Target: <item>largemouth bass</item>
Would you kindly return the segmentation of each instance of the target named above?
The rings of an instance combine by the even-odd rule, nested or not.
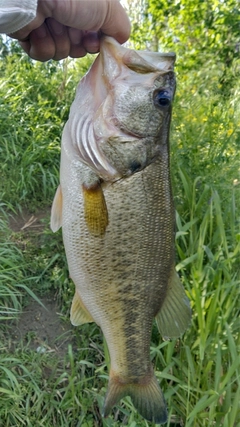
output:
[[[106,339],[111,361],[110,378],[102,415],[107,416],[115,404],[126,395],[130,396],[136,408],[145,419],[157,423],[164,423],[167,419],[167,410],[163,395],[155,376],[150,358],[150,345],[152,325],[155,317],[162,336],[166,338],[174,338],[183,333],[190,321],[191,312],[188,300],[175,270],[174,249],[174,214],[169,171],[169,131],[172,105],[175,89],[174,63],[175,55],[132,50],[121,46],[111,38],[103,36],[99,55],[88,72],[80,82],[62,137],[60,183],[52,205],[51,227],[54,232],[62,226],[63,237],[70,274],[76,288],[71,310],[71,322],[76,325],[94,321],[100,326]]]

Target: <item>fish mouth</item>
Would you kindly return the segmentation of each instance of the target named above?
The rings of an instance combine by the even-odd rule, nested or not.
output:
[[[146,73],[159,71],[166,72],[173,71],[175,60],[176,62],[176,54],[173,52],[164,53],[160,52],[144,51],[139,50],[137,52],[132,49],[127,48],[121,45],[114,39],[110,37],[106,36],[102,36],[100,43],[100,55],[102,55],[103,60],[105,64],[105,70],[111,80],[115,79],[117,77],[116,72],[116,62],[119,64],[123,64],[132,70],[138,73]],[[106,63],[108,65],[106,68]]]

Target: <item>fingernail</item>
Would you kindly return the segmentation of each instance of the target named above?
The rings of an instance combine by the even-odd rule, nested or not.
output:
[[[100,43],[99,38],[99,34],[96,32],[88,32],[84,35],[83,44],[84,46],[88,52],[93,53],[97,53],[99,50]]]
[[[85,38],[92,43],[98,43],[99,41],[99,33],[97,32],[87,31],[86,33],[85,31],[84,38]]]

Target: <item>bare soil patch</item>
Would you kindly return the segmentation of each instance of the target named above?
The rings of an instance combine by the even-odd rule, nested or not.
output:
[[[40,210],[33,214],[28,211],[29,210],[23,209],[21,213],[22,214],[15,215],[13,214],[9,216],[9,225],[10,229],[14,232],[22,232],[20,231],[38,233],[42,231],[44,229],[45,225],[43,220],[49,220],[50,216],[50,208],[46,208]]]
[[[40,299],[44,307],[40,305],[37,301],[31,300],[27,307],[25,308],[16,325],[12,326],[12,345],[16,348],[21,340],[24,344],[28,344],[31,349],[41,353],[48,352],[54,352],[61,356],[63,356],[67,351],[69,344],[72,344],[72,334],[71,332],[73,328],[70,323],[63,322],[61,319],[57,302],[52,295],[45,296]]]
[[[30,298],[29,304],[26,306],[17,323],[12,325],[11,332],[11,346],[14,348],[18,347],[19,343],[28,344],[31,349],[40,352],[55,352],[60,356],[64,356],[68,349],[68,345],[73,343],[72,332],[73,328],[70,323],[64,322],[61,318],[60,309],[58,305],[56,296],[53,291],[50,295],[38,297],[42,304]],[[12,231],[16,233],[21,232],[25,234],[34,242],[44,229],[49,221],[50,215],[50,207],[39,211],[33,214],[27,210],[23,210],[21,214],[17,215],[11,215],[9,218],[9,226]]]

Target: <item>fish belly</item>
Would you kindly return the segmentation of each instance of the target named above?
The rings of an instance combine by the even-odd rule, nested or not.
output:
[[[173,245],[173,210],[169,177],[168,152],[162,152],[158,159],[143,170],[129,177],[102,186],[108,212],[108,225],[104,235],[96,237],[90,233],[84,219],[83,196],[81,186],[81,168],[76,171],[73,165],[64,169],[65,178],[61,183],[63,194],[63,235],[70,275],[85,306],[96,323],[101,327],[107,342],[110,354],[112,374],[125,381],[137,382],[142,380],[152,372],[149,353],[152,324],[154,318],[164,301],[170,272],[174,262]]]

